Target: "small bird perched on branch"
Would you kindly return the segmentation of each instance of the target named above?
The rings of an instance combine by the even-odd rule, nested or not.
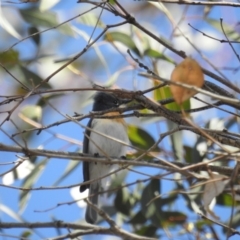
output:
[[[87,126],[90,129],[86,129],[84,136],[83,145],[83,153],[92,155],[102,157],[116,158],[125,157],[127,150],[127,146],[120,142],[129,143],[127,132],[126,124],[123,118],[100,118],[98,119],[90,119]],[[117,98],[115,95],[109,93],[103,92],[98,92],[94,98],[93,111],[102,111],[118,107],[123,104],[131,101],[129,100]],[[113,169],[112,165],[95,162],[89,162],[83,161],[83,176],[84,182],[95,179],[100,178],[110,173]],[[106,179],[103,178],[95,181],[90,184],[80,186],[80,192],[82,192],[89,188],[89,199],[93,204],[98,205],[98,192],[102,189],[106,188]],[[94,224],[97,220],[97,212],[89,206],[87,208],[85,218],[88,223]],[[111,112],[103,115],[106,116],[114,116],[119,115],[119,112]],[[121,141],[119,142],[113,139]]]

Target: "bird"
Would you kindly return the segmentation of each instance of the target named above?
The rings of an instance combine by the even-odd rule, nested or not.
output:
[[[89,154],[98,157],[121,158],[126,159],[127,145],[129,142],[126,123],[123,118],[91,118],[88,123],[85,132],[83,142],[83,153]],[[118,97],[111,93],[103,92],[98,92],[95,96],[92,111],[101,111],[108,110],[112,108],[116,108],[123,104],[130,102],[130,100],[118,98]],[[90,162],[84,161],[82,170],[83,172],[83,180],[84,182],[95,179],[100,178],[108,174],[115,169],[113,165],[96,162]],[[89,184],[81,185],[80,188],[80,192],[83,192],[87,189],[89,189],[89,201],[94,204],[98,206],[98,192],[105,189],[107,181],[103,178],[95,181]],[[86,222],[92,224],[96,223],[97,219],[97,212],[92,208],[88,205],[86,210],[85,217]],[[104,114],[104,116],[114,116],[119,115],[119,112],[114,111]],[[121,142],[116,142],[113,138],[120,140]],[[98,134],[98,132],[104,134],[102,135]],[[127,144],[120,143],[122,142],[126,143]]]

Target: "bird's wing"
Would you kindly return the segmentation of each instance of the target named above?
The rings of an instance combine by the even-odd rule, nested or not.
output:
[[[83,143],[83,153],[84,153],[88,154],[89,140],[86,136],[90,137],[91,130],[87,129],[85,131]],[[89,173],[89,162],[83,161],[83,178],[84,182],[90,180]],[[87,185],[82,185],[80,188],[80,192],[82,192],[89,188],[89,184]],[[92,120],[94,119],[90,119],[87,126],[89,128],[91,128]]]

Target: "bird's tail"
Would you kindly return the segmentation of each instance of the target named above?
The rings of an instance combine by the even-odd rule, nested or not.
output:
[[[89,200],[92,204],[97,205],[98,205],[98,197],[99,187],[99,183],[93,183],[95,184],[90,184],[89,193]],[[97,220],[97,213],[92,207],[88,205],[86,211],[85,218],[88,223],[94,224]],[[92,195],[94,196],[91,196]]]

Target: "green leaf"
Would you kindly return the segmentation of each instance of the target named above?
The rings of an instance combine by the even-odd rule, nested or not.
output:
[[[138,204],[138,203],[140,200],[142,196],[142,192],[145,187],[146,186],[142,183],[144,182],[138,182],[135,186],[135,187],[131,194],[132,194],[132,195],[131,199],[130,199],[133,206],[137,204]]]
[[[173,194],[168,197],[166,198],[161,198],[161,204],[162,206],[167,205],[169,205],[173,203],[178,197],[176,194]]]
[[[46,158],[40,162],[39,163],[35,165],[35,167],[31,173],[25,178],[21,187],[24,188],[32,188],[37,181],[40,176],[41,175],[48,160],[48,158]],[[19,207],[21,211],[23,210],[28,202],[29,199],[31,195],[31,191],[22,191],[20,192],[19,201]]]
[[[42,107],[42,108],[46,106],[49,100],[64,96],[64,94],[62,93],[57,93],[59,94],[54,94],[41,96],[41,97],[37,103],[35,104],[37,105]]]
[[[50,0],[52,1],[46,0],[41,0],[40,3],[39,8],[41,12],[45,12],[45,11],[50,9],[58,3],[61,1],[59,0]]]
[[[21,238],[19,239],[24,238],[22,239],[30,237],[32,234],[33,233],[29,231],[25,231],[21,234]]]
[[[161,223],[162,225],[168,227],[173,226],[177,224],[184,224],[187,218],[188,217],[184,214],[180,212],[174,211],[164,211],[162,212],[161,213],[161,221],[162,219]]]
[[[109,42],[117,41],[121,43],[137,54],[139,57],[140,55],[140,53],[138,49],[133,41],[131,37],[124,33],[118,32],[109,32],[105,34],[104,40],[105,40]]]
[[[200,219],[199,221],[195,222],[194,226],[195,226],[198,231],[202,231],[207,224],[208,226],[212,225],[212,222],[210,220],[204,219]]]
[[[111,5],[115,5],[115,0],[109,0],[109,2]]]
[[[191,153],[191,161],[188,163],[197,163],[202,162],[203,158],[204,160],[205,155],[201,156],[199,152],[196,147],[193,147]],[[197,146],[197,144],[194,145]]]
[[[141,236],[156,237],[156,232],[158,228],[152,225],[145,226],[144,224],[144,226],[139,229],[140,230],[135,231],[135,233]]]
[[[20,128],[23,129],[28,129],[33,127],[33,125],[29,120],[29,119],[34,121],[35,122],[41,122],[42,116],[42,109],[40,106],[34,105],[25,105],[25,106],[21,108],[21,110],[19,114],[19,116],[22,120]],[[26,139],[30,140],[29,138],[33,136],[35,133],[32,131],[28,131],[22,134],[22,136]]]
[[[83,23],[85,25],[92,26],[96,26],[96,23],[98,23],[97,27],[101,27],[101,28],[105,27],[105,26],[101,20],[99,20],[99,16],[93,13],[94,12],[90,12],[86,14],[85,14],[78,18],[80,23]]]
[[[144,216],[148,219],[155,215],[156,214],[161,210],[161,204],[159,204],[159,198],[153,201],[152,200],[159,195],[160,191],[160,180],[158,179],[152,179],[149,184],[147,184],[142,193],[141,204],[141,211]],[[151,203],[149,202],[152,201]]]
[[[39,76],[30,70],[23,66],[20,66],[20,71],[22,72],[25,82],[27,82],[29,86],[33,87],[32,85],[32,81],[35,87],[36,86],[44,81],[43,80],[40,76]],[[41,88],[51,88],[50,84],[45,82],[46,83],[41,84]]]
[[[189,146],[184,145],[183,147],[185,152],[184,156],[185,162],[190,163],[191,163],[192,159],[192,154],[193,148]]]
[[[128,188],[122,188],[118,190],[114,201],[114,205],[117,210],[122,213],[126,215],[129,215],[131,209],[131,205],[129,200],[130,196]]]
[[[1,64],[2,64],[6,67],[8,68],[13,67],[18,63],[19,63],[19,52],[11,49],[12,50],[10,50],[6,52],[1,52],[0,55],[0,60]]]
[[[141,150],[137,151],[133,153],[127,154],[127,159],[131,159],[133,160],[137,158],[143,154],[143,151],[139,151]],[[144,160],[147,161],[154,161],[155,159],[156,158],[152,155],[147,154],[149,155],[144,156]],[[135,145],[134,145],[131,141],[132,145],[137,146]]]
[[[20,9],[19,11],[24,20],[29,23],[36,27],[43,27],[50,28],[54,27],[55,28],[59,23],[57,19],[56,14],[52,13],[53,12],[46,11],[43,13],[37,8],[32,7],[34,8]],[[69,24],[65,24],[57,28],[58,29],[65,34],[71,35],[72,37],[73,33],[73,32]]]
[[[32,35],[31,38],[36,45],[39,46],[41,38],[40,39],[40,34],[36,34],[36,33],[40,32],[39,31],[36,27],[32,26],[28,28],[28,34],[30,35],[35,34],[33,37]]]
[[[40,121],[42,117],[42,108],[40,106],[34,105],[28,105],[24,106],[21,110],[21,113],[28,118],[37,122],[41,122]]]
[[[141,210],[135,214],[128,222],[128,223],[136,225],[134,224],[144,224],[147,220],[142,213]]]
[[[148,133],[144,130],[134,125],[128,125],[128,135],[130,140],[132,144],[133,145],[142,149],[142,150],[146,150],[152,146],[155,142],[154,138]],[[158,147],[154,148],[157,149],[158,149]]]
[[[234,205],[236,206],[236,201],[234,204],[233,200],[232,196],[230,194],[224,193],[216,197],[217,203],[219,205],[221,205],[227,207],[232,207]]]
[[[169,58],[165,55],[153,49],[149,48],[144,51],[144,56],[146,56],[154,58],[163,60],[167,61],[171,63],[175,63],[174,62],[173,60]]]
[[[233,27],[229,25],[224,22],[223,23],[223,27],[224,31],[228,37],[229,40],[235,41],[239,41],[240,37],[240,36],[234,27]],[[209,18],[205,20],[207,21],[205,22],[207,22],[211,25],[216,29],[220,31],[222,35],[223,33],[223,31],[221,25],[220,20],[217,20]],[[226,40],[224,36],[224,40],[228,41],[227,40],[227,38]]]
[[[154,100],[158,101],[161,100],[165,99],[172,98],[172,94],[169,86],[164,86],[164,87],[156,89],[154,92]],[[176,103],[174,102],[172,103],[171,103],[164,105],[167,109],[174,111],[181,111],[181,110],[180,106]],[[183,104],[183,109],[185,110],[189,110],[191,108],[190,101],[191,100],[186,100]],[[159,80],[158,82],[155,82],[154,85],[155,86],[159,84]]]

